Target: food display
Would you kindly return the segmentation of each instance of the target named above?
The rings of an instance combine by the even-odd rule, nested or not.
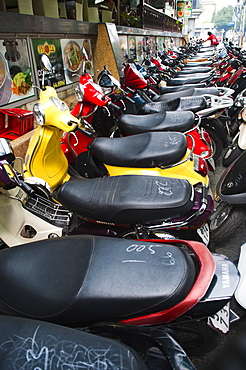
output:
[[[76,42],[72,41],[71,41],[67,43],[64,49],[64,60],[66,68],[71,72],[77,72],[80,68],[82,65],[83,56],[81,50],[79,46]]]

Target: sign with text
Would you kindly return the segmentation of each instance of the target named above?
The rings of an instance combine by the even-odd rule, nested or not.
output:
[[[180,1],[178,0],[177,3],[177,17],[180,18],[186,17],[190,17],[192,13],[192,0],[184,1]]]
[[[41,63],[41,54],[45,54],[49,57],[52,67],[52,72],[48,71],[45,71],[45,85],[49,85],[55,88],[61,87],[66,85],[64,69],[61,50],[61,44],[59,39],[34,39],[32,41],[37,68],[38,74],[38,78],[41,86],[42,81],[43,69]]]
[[[31,70],[31,65],[27,45],[27,39],[4,39],[0,41],[0,106],[19,101],[35,95],[35,92],[33,88],[33,78]]]

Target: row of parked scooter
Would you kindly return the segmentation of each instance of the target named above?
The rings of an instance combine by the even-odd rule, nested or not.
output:
[[[244,217],[243,200],[243,165],[244,149],[240,141],[244,125],[244,92],[241,84],[235,96],[237,80],[230,84],[224,77],[233,66],[229,50],[216,51],[197,44],[174,52],[145,58],[144,65],[129,60],[124,67],[124,84],[117,81],[105,67],[95,83],[87,72],[82,73],[76,92],[78,100],[72,112],[59,98],[54,88],[45,84],[45,73],[52,73],[50,60],[42,55],[43,77],[39,103],[34,105],[34,116],[38,126],[28,146],[25,161],[15,157],[7,140],[0,138],[0,236],[2,243],[0,254],[0,327],[0,368],[22,367],[75,368],[138,369],[195,369],[187,355],[211,349],[220,337],[220,332],[227,333],[231,322],[238,319],[246,306],[242,294],[244,283],[243,262],[244,246],[238,267],[225,256],[211,253],[210,231],[214,240],[231,235],[236,226],[233,218],[241,215],[240,223]],[[217,196],[222,200],[216,210],[209,182],[209,171],[216,171],[216,162],[225,146],[229,147],[225,159],[230,165],[217,186]],[[243,56],[234,55],[235,59],[243,65]],[[217,81],[223,77],[226,87]]]

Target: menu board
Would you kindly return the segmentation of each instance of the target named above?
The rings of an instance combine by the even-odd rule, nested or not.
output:
[[[34,39],[32,40],[38,73],[38,77],[41,86],[43,73],[45,73],[45,83],[54,87],[57,88],[71,84],[79,80],[81,73],[86,69],[88,73],[93,74],[93,69],[91,49],[90,41],[85,39]],[[43,72],[40,62],[42,54],[46,54],[49,58],[52,66],[52,72],[48,71]]]
[[[90,41],[85,39],[75,39],[71,40],[65,39],[61,39],[61,49],[64,68],[65,74],[65,79],[66,85],[70,84],[79,80],[79,77],[84,70],[85,70],[92,75],[94,74],[93,72],[92,55]]]
[[[34,39],[32,40],[35,59],[36,60],[37,70],[40,87],[42,84],[43,73],[45,77],[44,82],[45,85],[49,85],[55,88],[61,87],[66,85],[64,68],[63,66],[63,62],[61,50],[61,46],[60,39]],[[44,54],[48,56],[52,66],[52,71],[43,71],[43,67],[41,64],[41,55]]]
[[[35,92],[33,88],[33,78],[30,65],[30,60],[27,45],[27,39],[5,39],[0,41],[0,106],[16,102],[21,100],[35,95]]]

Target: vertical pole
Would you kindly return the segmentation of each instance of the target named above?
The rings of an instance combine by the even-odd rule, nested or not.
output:
[[[144,0],[140,0],[139,5],[140,3],[140,20],[142,28],[146,28],[144,26],[144,19],[143,15],[144,7]]]
[[[116,0],[117,17],[117,24],[120,25],[121,8],[120,0]]]
[[[246,3],[244,0],[242,7],[242,13],[241,24],[240,31],[241,29],[240,38],[240,44],[239,46],[243,47],[244,39],[244,32],[245,16],[245,3]]]

